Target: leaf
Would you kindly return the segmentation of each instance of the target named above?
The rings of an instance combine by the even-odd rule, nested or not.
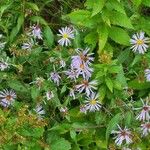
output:
[[[107,41],[108,35],[108,30],[107,26],[103,24],[98,30],[99,38],[99,48],[100,52],[101,52],[103,48],[104,48]]]
[[[116,42],[120,44],[127,45],[127,46],[130,45],[129,40],[130,42],[130,38],[127,32],[121,28],[117,27],[114,27],[114,26],[110,28],[109,33],[109,37]]]
[[[101,104],[104,98],[105,98],[106,92],[106,87],[107,86],[103,85],[99,88],[99,96],[100,102]]]
[[[126,126],[130,126],[133,118],[133,113],[131,111],[127,111],[125,114],[125,118],[124,116],[125,120],[125,124]]]
[[[113,83],[111,79],[110,78],[106,78],[105,81],[107,86],[112,93],[113,91]]]
[[[63,138],[60,138],[58,139],[52,143],[51,142],[50,149],[53,150],[70,150],[71,148],[71,144],[68,142],[70,141],[68,141]]]
[[[38,6],[34,3],[30,2],[25,2],[25,4],[27,8],[31,8],[32,10],[39,11],[39,10]]]
[[[119,122],[121,121],[122,115],[123,114],[119,113],[117,114],[109,121],[106,131],[106,141],[108,142],[110,134],[111,134],[112,130],[114,130]]]
[[[40,16],[33,16],[29,19],[32,21],[38,23],[42,25],[46,25],[47,27],[47,22]]]
[[[148,0],[142,0],[142,2],[145,6],[150,7],[150,1]]]
[[[54,36],[52,31],[49,26],[46,26],[44,29],[44,40],[48,47],[51,48],[54,42]]]
[[[93,3],[93,7],[92,16],[96,15],[97,14],[101,11],[105,4],[105,0],[91,0]]]
[[[133,27],[129,18],[124,14],[116,11],[111,11],[113,12],[109,15],[111,15],[110,18],[112,24],[122,26],[120,27],[125,27],[131,29],[133,29]]]
[[[121,52],[118,57],[119,58],[117,58],[119,63],[122,63],[129,58],[129,55],[131,50],[129,49],[125,49],[127,50],[121,51]]]
[[[142,0],[134,0],[132,1],[135,6],[138,7],[139,7],[142,2]]]

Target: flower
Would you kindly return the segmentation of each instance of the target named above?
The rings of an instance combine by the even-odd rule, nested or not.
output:
[[[63,114],[64,115],[68,114],[68,109],[65,105],[65,107],[61,107],[60,110],[61,114],[62,112]]]
[[[85,105],[81,105],[80,108],[80,112],[86,114],[87,112],[87,107]]]
[[[60,68],[64,68],[66,66],[66,62],[65,61],[61,59],[59,62],[60,64]]]
[[[88,67],[89,66],[84,63],[82,63],[78,66],[75,67],[77,68],[75,68],[77,73],[77,77],[80,75],[82,75],[84,79],[87,78],[91,77],[93,70],[92,68]]]
[[[146,69],[145,72],[145,76],[147,81],[149,82],[150,80],[150,69]]]
[[[69,97],[70,96],[71,98],[72,96],[74,100],[75,99],[75,95],[74,91],[75,93],[74,89],[70,89]]]
[[[99,111],[101,107],[100,103],[97,101],[98,97],[99,97],[98,94],[92,93],[90,97],[87,97],[87,100],[85,101],[86,105],[85,104],[86,110],[89,110],[91,112]]]
[[[7,107],[13,104],[16,98],[17,97],[15,92],[12,90],[5,89],[2,91],[0,91],[0,103],[3,107]]]
[[[88,48],[87,48],[84,50],[80,48],[74,50],[76,51],[78,55],[72,56],[72,63],[71,61],[72,66],[76,68],[77,67],[81,64],[83,63],[87,63],[85,64],[89,65],[92,63],[90,62],[94,60],[94,57],[91,56],[95,53],[89,53],[88,55],[88,53],[90,49]]]
[[[58,36],[62,37],[59,41],[58,39],[58,43],[62,46],[66,45],[65,46],[71,45],[71,43],[70,39],[74,39],[74,33],[73,32],[75,31],[68,27],[63,28],[63,26],[60,30],[59,28],[60,35],[59,33]]]
[[[32,29],[32,35],[33,37],[38,39],[42,39],[42,33],[41,29],[37,24],[35,27],[35,25],[31,27]]]
[[[149,112],[150,110],[150,105],[149,107],[148,102],[147,100],[145,104],[144,101],[141,99],[143,106],[139,108],[135,108],[135,110],[141,110],[140,114],[136,117],[136,119],[142,121],[149,120],[150,118]]]
[[[97,89],[96,84],[97,86],[97,81],[95,80],[89,82],[88,80],[83,80],[81,83],[81,84],[75,86],[76,90],[80,92],[79,93],[83,92],[84,90],[88,97],[92,92],[93,94],[93,89],[96,90]]]
[[[142,134],[143,136],[147,136],[150,132],[150,122],[148,122],[141,125]]]
[[[65,73],[68,77],[66,78],[71,78],[69,79],[76,81],[77,75],[77,71],[75,69],[71,68],[70,70],[66,71],[64,71]]]
[[[114,134],[118,134],[117,135],[114,139],[117,139],[115,141],[116,145],[121,146],[121,145],[123,142],[123,141],[127,142],[125,143],[128,144],[132,143],[131,134],[131,132],[129,131],[130,130],[125,127],[123,130],[119,125],[117,125],[119,129],[119,131],[114,131],[114,130],[110,133]]]
[[[3,71],[8,68],[9,68],[8,59],[8,57],[5,62],[4,59],[1,59],[0,64],[0,70]]]
[[[24,42],[21,48],[24,50],[28,50],[31,51],[34,44],[34,42],[32,38],[31,40],[25,43]]]
[[[40,88],[41,88],[43,84],[45,79],[42,77],[36,77],[35,81],[34,81],[29,84],[35,84]]]
[[[139,32],[141,33],[137,33],[132,36],[132,39],[130,39],[130,42],[132,46],[131,47],[131,48],[133,52],[138,52],[140,54],[144,54],[147,50],[148,46],[147,43],[149,43],[149,38],[145,37],[144,34],[146,33],[143,32]]]
[[[41,116],[45,114],[45,110],[43,108],[41,104],[38,104],[34,110],[36,112],[40,119],[41,118],[43,117]]]
[[[47,90],[46,95],[47,100],[51,100],[54,96],[54,95],[52,91],[48,91]]]
[[[59,86],[60,80],[61,78],[57,72],[53,72],[51,73],[50,74],[50,79],[54,81],[53,82],[57,84],[57,86]]]

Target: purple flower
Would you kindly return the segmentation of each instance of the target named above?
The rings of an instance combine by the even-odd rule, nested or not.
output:
[[[53,72],[51,73],[50,74],[50,79],[54,81],[53,82],[57,84],[57,86],[59,86],[61,77],[59,75],[57,72]]]

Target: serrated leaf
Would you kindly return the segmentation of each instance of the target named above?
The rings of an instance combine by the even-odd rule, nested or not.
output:
[[[108,30],[107,26],[103,24],[98,30],[99,38],[99,48],[100,52],[101,52],[103,48],[104,48],[107,41],[108,35]]]
[[[113,91],[113,83],[111,79],[110,78],[106,78],[105,81],[108,88],[112,93]]]
[[[68,142],[70,141],[68,141],[63,138],[59,138],[59,139],[55,141],[52,143],[51,142],[50,149],[53,150],[70,150],[71,148],[71,144]]]
[[[116,11],[112,11],[110,18],[112,24],[122,26],[120,27],[125,27],[131,29],[133,29],[133,27],[130,20],[127,16],[127,15],[124,14]]]
[[[114,130],[115,129],[117,125],[120,121],[122,117],[122,115],[123,114],[119,113],[117,114],[109,121],[106,131],[106,141],[108,142],[110,134],[111,134],[112,130]]]
[[[120,44],[127,45],[127,46],[130,45],[129,40],[130,42],[130,38],[127,32],[121,28],[117,27],[111,27],[109,31],[109,37],[116,42]]]

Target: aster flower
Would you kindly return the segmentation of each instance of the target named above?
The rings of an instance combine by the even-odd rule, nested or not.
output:
[[[85,104],[86,110],[89,110],[91,112],[99,111],[101,107],[101,104],[97,101],[99,100],[97,100],[99,96],[97,95],[99,94],[92,93],[89,98],[88,96],[86,102],[85,100],[86,106]]]
[[[141,125],[142,136],[147,136],[150,132],[150,122],[148,122]]]
[[[137,117],[135,118],[138,120],[142,121],[149,120],[150,118],[149,111],[150,113],[150,105],[149,107],[148,102],[147,100],[145,104],[144,101],[141,99],[143,106],[139,108],[133,108],[136,110],[141,110],[141,111]]]
[[[65,107],[62,107],[60,108],[60,112],[64,115],[68,114],[68,109],[65,105]]]
[[[57,84],[57,86],[59,86],[61,77],[59,75],[57,72],[54,72],[50,73],[50,78],[53,82]]]
[[[36,84],[39,88],[40,89],[41,88],[43,84],[45,79],[42,77],[36,77],[35,81],[34,81],[29,84]]]
[[[125,127],[123,130],[119,125],[117,125],[119,129],[119,131],[114,131],[114,130],[110,133],[114,134],[117,134],[115,138],[113,139],[117,139],[115,141],[116,145],[121,146],[124,140],[126,144],[128,144],[132,143],[131,134],[131,132],[129,131],[130,130]]]
[[[69,95],[71,98],[72,96],[74,100],[75,98],[75,93],[74,89],[70,89]]]
[[[77,77],[80,75],[82,75],[84,79],[86,78],[90,78],[92,74],[93,70],[93,69],[89,67],[89,66],[84,63],[82,63],[78,66],[75,67],[77,68],[75,68],[77,73]]]
[[[74,30],[70,29],[72,28],[66,27],[65,28],[61,27],[63,28],[59,29],[60,34],[57,35],[61,37],[60,41],[59,39],[58,42],[61,46],[65,46],[63,45],[67,46],[72,44],[71,43],[70,39],[74,39]]]
[[[68,77],[66,78],[71,78],[69,79],[76,81],[77,75],[77,71],[75,69],[71,68],[70,70],[66,71],[64,71],[65,73]]]
[[[42,106],[43,105],[38,104],[34,110],[39,117],[40,118],[42,118],[42,115],[46,114],[45,113],[45,111]]]
[[[2,91],[0,91],[0,103],[3,107],[7,107],[13,104],[16,98],[17,97],[15,92],[12,90],[5,89]]]
[[[33,37],[38,39],[42,39],[42,33],[41,28],[37,25],[35,26],[30,27],[32,28],[32,35]]]
[[[137,33],[132,36],[132,39],[130,39],[130,42],[132,46],[131,48],[133,52],[138,52],[139,54],[143,54],[147,51],[148,45],[147,43],[149,43],[149,38],[145,37],[144,34],[146,33],[143,32],[139,32],[141,33]]]
[[[79,48],[74,50],[76,51],[78,55],[72,56],[72,62],[71,63],[75,68],[79,66],[80,64],[85,63],[88,65],[92,64],[91,63],[94,59],[95,58],[91,56],[95,53],[88,53],[90,49],[88,48],[87,48],[84,50]]]
[[[65,61],[61,59],[59,62],[60,64],[60,68],[64,68],[66,66],[66,62]]]
[[[34,44],[34,42],[31,38],[31,40],[25,43],[24,42],[21,48],[24,50],[28,50],[31,51]]]
[[[0,70],[3,71],[8,68],[9,68],[8,60],[8,56],[5,62],[4,59],[1,59],[0,62]]]
[[[80,112],[86,114],[87,112],[87,107],[85,105],[81,105],[80,108]]]
[[[52,91],[48,91],[47,90],[46,95],[47,100],[51,100],[54,96],[54,95]]]
[[[77,91],[79,91],[79,93],[82,93],[84,90],[87,95],[88,96],[94,92],[92,91],[97,89],[96,85],[97,87],[97,81],[95,80],[89,82],[88,80],[84,80],[81,82],[82,83],[75,86]]]
[[[145,72],[146,81],[150,82],[150,69],[146,69]]]

